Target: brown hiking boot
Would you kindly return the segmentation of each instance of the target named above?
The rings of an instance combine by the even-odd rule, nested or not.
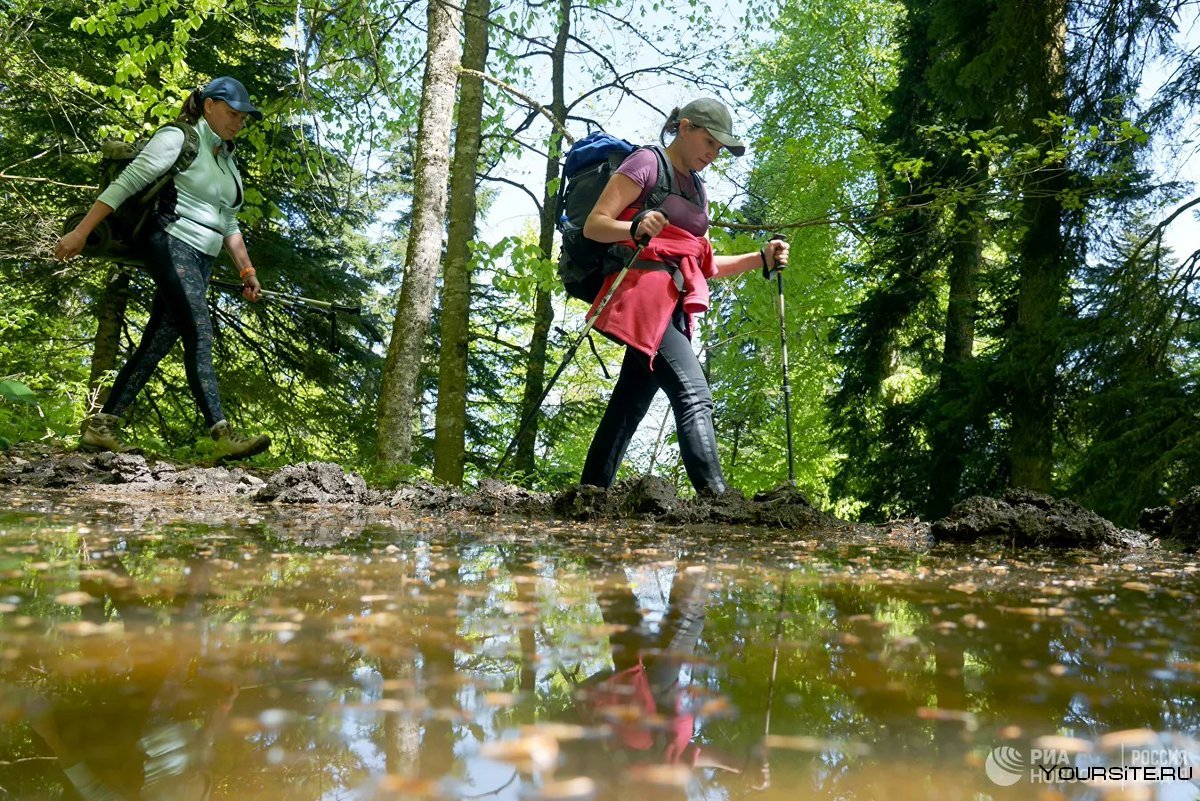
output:
[[[227,421],[221,421],[211,429],[211,437],[216,443],[215,457],[217,462],[233,461],[251,457],[268,449],[271,441],[269,435],[263,434],[252,437],[244,436],[234,431]]]
[[[80,450],[91,452],[111,451],[117,453],[129,453],[138,452],[138,448],[125,445],[120,438],[120,421],[117,416],[104,413],[97,413],[81,421]]]

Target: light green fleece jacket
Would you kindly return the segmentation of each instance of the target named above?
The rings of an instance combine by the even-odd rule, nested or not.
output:
[[[171,199],[171,187],[165,187],[156,199],[157,208],[166,220],[166,232],[210,256],[218,255],[225,238],[240,231],[235,215],[243,203],[242,181],[232,154],[233,144],[221,140],[202,117],[196,125],[200,141],[199,152],[190,166],[174,178],[175,198]],[[158,179],[174,164],[184,145],[184,132],[176,127],[165,127],[156,132],[140,153],[100,195],[98,200],[114,208]]]

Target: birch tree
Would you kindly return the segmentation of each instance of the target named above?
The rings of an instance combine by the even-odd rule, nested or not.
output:
[[[432,309],[437,271],[441,260],[450,160],[450,140],[460,47],[459,34],[463,15],[459,7],[430,0],[427,9],[427,46],[417,134],[412,219],[402,284],[396,303],[396,313],[382,376],[378,411],[377,462],[388,469],[402,467],[411,461],[413,429],[420,406],[418,392],[422,352]]]

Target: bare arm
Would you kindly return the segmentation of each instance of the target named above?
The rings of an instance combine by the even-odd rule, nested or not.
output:
[[[71,231],[63,235],[55,246],[54,258],[59,261],[64,261],[79,255],[82,251],[88,237],[100,223],[110,215],[114,209],[104,202],[96,200],[82,221]]]
[[[630,222],[617,219],[620,214],[637,200],[643,189],[636,181],[620,173],[614,173],[588,216],[583,229],[584,236],[596,242],[611,243],[631,239]],[[651,211],[644,216],[638,227],[638,237],[658,235],[668,222],[667,217],[659,211]]]
[[[788,242],[781,240],[771,240],[758,251],[734,255],[714,257],[714,264],[717,269],[716,278],[729,277],[760,268],[765,258],[769,270],[782,269],[787,263],[789,247]]]
[[[224,240],[224,247],[231,257],[244,285],[243,296],[248,300],[254,302],[258,300],[261,287],[257,279],[255,270],[248,254],[242,233],[238,232],[227,236]]]

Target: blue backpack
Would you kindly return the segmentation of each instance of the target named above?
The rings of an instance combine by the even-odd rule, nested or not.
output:
[[[557,226],[563,237],[557,272],[568,294],[590,304],[599,292],[607,272],[605,258],[611,245],[587,239],[583,234],[583,226],[611,176],[632,153],[641,148],[602,131],[598,131],[576,141],[567,152],[557,206]],[[658,208],[672,194],[681,194],[675,186],[675,172],[668,160],[664,148],[658,145],[647,145],[658,157],[659,168],[655,186],[645,200],[644,208]],[[698,189],[702,186],[699,175],[692,173]]]

